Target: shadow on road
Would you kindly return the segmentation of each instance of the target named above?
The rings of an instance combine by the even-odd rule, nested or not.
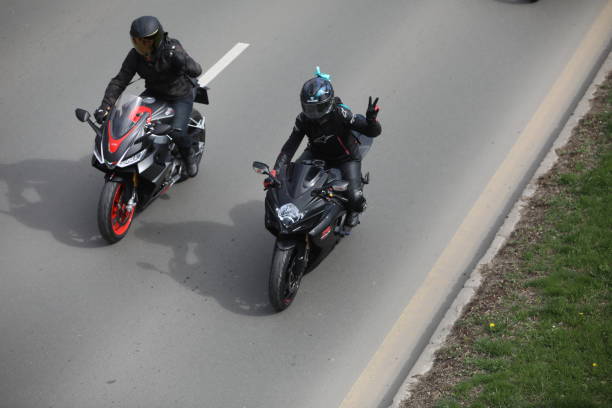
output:
[[[71,246],[82,247],[97,247],[106,245],[97,230],[96,219],[97,202],[101,187],[102,179],[90,171],[91,166],[89,156],[77,161],[31,159],[12,164],[0,164],[0,213],[11,216],[21,223],[31,228],[50,232],[58,241]]]
[[[166,271],[151,264],[140,261],[140,267],[165,273],[191,290],[216,299],[222,306],[235,313],[251,315],[265,315],[273,313],[267,299],[267,285],[273,240],[263,226],[263,202],[252,201],[233,207],[229,213],[231,220],[228,224],[213,222],[149,223],[141,219],[129,231],[144,241],[169,247],[173,251]],[[12,164],[0,164],[0,214],[8,215],[29,228],[50,232],[56,240],[69,246],[85,248],[109,246],[98,233],[96,221],[97,202],[103,181],[101,176],[90,170],[89,156],[77,161],[31,159]]]
[[[167,274],[180,283],[197,293],[215,298],[221,306],[234,313],[255,316],[268,315],[274,313],[268,301],[267,292],[268,275],[273,245],[273,240],[263,226],[263,202],[252,201],[233,207],[229,213],[231,220],[230,225],[204,221],[177,223],[146,222],[142,220],[131,232],[143,241],[172,248],[172,256],[168,262],[168,269],[164,270],[147,262],[138,262],[139,267]]]

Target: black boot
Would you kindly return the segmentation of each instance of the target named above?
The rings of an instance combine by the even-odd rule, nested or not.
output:
[[[182,157],[184,161],[187,173],[191,177],[195,177],[198,172],[198,164],[194,152],[193,148],[181,148],[180,151]]]
[[[352,228],[360,224],[359,215],[359,213],[355,211],[349,211],[346,218],[345,223],[345,225]]]

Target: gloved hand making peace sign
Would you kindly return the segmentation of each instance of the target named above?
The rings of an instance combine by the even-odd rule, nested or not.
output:
[[[376,121],[376,118],[379,112],[379,107],[377,103],[379,99],[378,96],[372,103],[372,98],[370,95],[369,99],[368,106],[366,113],[366,119],[370,122]]]

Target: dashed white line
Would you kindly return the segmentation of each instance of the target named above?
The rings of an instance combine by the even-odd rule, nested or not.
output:
[[[203,86],[207,85],[224,69],[250,45],[246,43],[238,43],[227,52],[223,57],[202,75],[198,79],[199,83]]]

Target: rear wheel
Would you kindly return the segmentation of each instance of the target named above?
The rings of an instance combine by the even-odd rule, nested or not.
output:
[[[101,193],[98,205],[98,224],[101,235],[108,242],[112,244],[122,239],[127,233],[131,225],[135,209],[135,202],[131,209],[128,208],[129,195],[127,182],[106,181]]]
[[[297,293],[304,271],[302,263],[298,261],[298,252],[296,246],[283,250],[275,246],[269,279],[269,297],[272,305],[276,311],[282,311],[291,305]]]

